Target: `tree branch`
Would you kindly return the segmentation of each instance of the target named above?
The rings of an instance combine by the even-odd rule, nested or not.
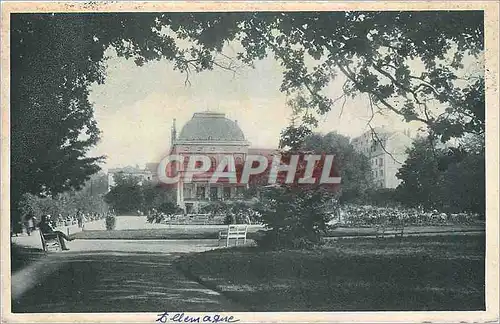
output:
[[[341,71],[354,83],[359,87],[360,85],[359,83],[353,75],[353,73],[349,68],[348,66],[343,66],[340,62],[336,61],[335,62]],[[377,94],[372,92],[368,92],[372,95],[379,101],[392,111],[401,116],[405,117],[404,113],[397,109],[387,102],[387,101]],[[420,121],[425,124],[429,125],[428,121],[419,117],[415,116],[412,120]]]
[[[374,116],[373,104],[370,93],[369,96],[368,94],[370,106],[372,113],[372,115],[370,119],[367,124],[371,131],[372,135],[380,145],[383,151],[390,156],[393,160],[399,164],[403,164],[395,158],[392,154],[393,153],[388,152],[383,143],[380,139],[378,135],[375,131],[373,127],[371,126],[371,122]]]

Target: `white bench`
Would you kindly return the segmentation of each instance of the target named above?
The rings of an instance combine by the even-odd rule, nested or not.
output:
[[[243,244],[246,244],[246,239],[248,227],[248,225],[228,225],[228,227],[226,231],[220,231],[218,240],[219,244],[222,239],[226,239],[226,247],[230,247],[229,246],[230,239],[236,239],[235,244],[238,245],[239,239],[243,239]]]

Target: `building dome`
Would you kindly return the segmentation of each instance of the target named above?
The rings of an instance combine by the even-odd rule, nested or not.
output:
[[[177,140],[182,141],[246,141],[242,131],[239,127],[236,122],[225,118],[225,114],[214,112],[202,112],[193,114],[192,119],[187,122],[181,130]]]

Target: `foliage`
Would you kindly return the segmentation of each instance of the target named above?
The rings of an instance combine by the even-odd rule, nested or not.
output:
[[[110,204],[116,212],[120,214],[135,213],[139,211],[147,212],[153,209],[159,209],[170,204],[174,204],[175,198],[174,193],[170,188],[161,186],[150,181],[144,181],[139,177],[122,173],[115,173],[114,178],[115,184],[105,196],[106,202]]]
[[[116,226],[116,219],[115,215],[111,214],[108,214],[105,219],[105,222],[106,230],[114,230]]]
[[[56,195],[65,191],[79,188],[89,177],[100,169],[96,162],[102,161],[101,157],[87,157],[87,152],[99,139],[99,131],[93,116],[92,106],[88,99],[88,87],[93,82],[102,82],[104,67],[101,54],[93,53],[98,45],[89,46],[87,41],[80,42],[83,36],[80,28],[67,28],[72,18],[61,15],[56,18],[52,15],[15,15],[11,15],[11,68],[13,72],[11,78],[11,200],[13,211],[17,209],[22,195],[26,193],[47,196]]]
[[[307,126],[303,125],[297,126],[292,125],[287,127],[281,132],[280,141],[280,148],[287,148],[295,150],[301,147],[307,136],[311,135],[311,130]]]
[[[261,247],[282,249],[311,248],[322,243],[321,239],[327,230],[331,212],[327,205],[332,202],[332,196],[331,192],[315,188],[300,188],[289,186],[269,188],[264,194],[261,203],[257,209],[261,216],[259,220],[269,229],[257,242]]]
[[[307,128],[317,124],[318,116],[330,111],[340,99],[360,93],[367,94],[373,109],[392,111],[408,121],[415,120],[424,123],[443,141],[469,133],[480,134],[484,133],[484,77],[481,72],[468,74],[463,66],[467,58],[480,62],[484,46],[484,24],[482,11],[412,11],[338,12],[258,12],[181,13],[11,14],[11,77],[11,201],[14,217],[22,194],[51,195],[78,188],[99,169],[98,163],[103,157],[87,157],[88,150],[100,139],[89,97],[89,84],[105,82],[105,51],[111,46],[119,56],[133,59],[139,66],[150,60],[166,59],[173,61],[174,68],[184,72],[189,83],[189,74],[218,67],[228,70],[273,55],[283,69],[283,80],[279,90],[291,97],[295,115],[302,115],[302,125],[284,131],[282,145],[297,144],[294,136],[307,134]],[[340,98],[329,98],[323,90],[338,73],[346,78]],[[222,53],[227,43],[235,44],[241,49],[234,59]],[[446,112],[441,113],[431,108],[436,105],[442,106]]]
[[[168,203],[172,203],[176,201],[175,192],[171,188],[162,186],[157,184],[150,181],[141,183],[142,199],[143,197],[142,205],[140,209],[146,212],[147,211],[153,209],[157,209],[161,210],[163,204]]]
[[[438,193],[442,204],[442,209],[448,212],[452,212],[456,213],[465,211],[478,213],[484,216],[485,212],[485,206],[486,188],[485,181],[486,177],[485,170],[485,155],[484,154],[468,154],[455,163],[451,163],[441,176],[438,189]]]
[[[352,227],[356,228],[363,227],[372,227],[380,225],[384,225],[388,227],[397,227],[398,225],[411,226],[462,225],[484,225],[481,219],[481,215],[474,213],[451,213],[447,214],[433,211],[426,211],[416,208],[409,208],[401,206],[387,206],[383,207],[370,205],[346,204],[341,206],[341,218],[340,222],[343,227]],[[452,228],[447,228],[448,231],[453,230]]]
[[[378,188],[367,191],[364,197],[366,203],[371,204],[377,206],[395,206],[399,204],[397,197],[396,190],[392,188]]]
[[[459,137],[464,133],[484,133],[484,75],[480,72],[467,74],[463,65],[468,57],[480,61],[484,46],[483,15],[482,11],[386,11],[364,12],[258,12],[191,13],[186,21],[186,14],[112,15],[106,17],[112,27],[118,20],[122,25],[145,31],[140,36],[130,35],[123,44],[113,44],[120,55],[133,58],[140,65],[146,61],[163,58],[172,59],[176,68],[186,73],[221,67],[231,70],[237,63],[222,54],[225,44],[232,41],[241,47],[236,57],[241,63],[250,64],[271,54],[283,67],[283,80],[280,90],[293,98],[291,104],[294,112],[301,113],[305,125],[316,126],[318,116],[330,111],[339,98],[330,98],[322,91],[337,74],[342,74],[347,80],[342,88],[344,95],[353,96],[358,93],[367,94],[373,107],[396,113],[408,121],[414,120],[424,123],[445,140],[451,137]],[[433,111],[432,105],[444,105],[445,113]],[[175,44],[179,38],[190,44],[182,47]]]
[[[340,201],[352,200],[363,195],[371,186],[371,167],[369,159],[364,155],[355,151],[354,147],[350,142],[350,138],[334,132],[330,132],[325,135],[315,134],[306,137],[302,145],[302,150],[314,152],[316,154],[331,154],[335,155],[334,161],[336,168],[338,168],[340,177],[342,178],[341,187]]]
[[[426,209],[435,209],[447,212],[473,212],[485,215],[485,162],[484,137],[470,139],[470,143],[461,144],[457,147],[437,147],[431,137],[425,138],[418,138],[408,152],[408,157],[396,176],[403,181],[397,189],[398,199],[403,203],[410,206],[421,206]]]
[[[165,218],[165,217],[169,217],[169,218],[175,215],[183,214],[183,210],[177,206],[177,204],[173,202],[168,201],[163,203],[158,207],[158,210],[151,213],[147,216],[147,221],[150,223],[159,223],[166,219]]]
[[[141,209],[143,198],[139,177],[132,176],[121,173],[116,173],[114,177],[115,184],[105,196],[106,202],[119,214],[130,212],[135,212]]]
[[[224,215],[224,224],[235,224],[254,223],[258,221],[259,217],[257,210],[257,200],[243,200],[239,201],[219,201],[203,206],[201,210],[202,213],[209,213],[213,216]]]
[[[18,219],[24,219],[28,217],[33,216],[40,220],[43,215],[51,214],[53,220],[57,220],[59,216],[63,218],[76,215],[77,210],[87,213],[95,213],[102,214],[108,211],[108,207],[99,191],[99,187],[91,189],[92,186],[89,180],[80,191],[73,191],[61,194],[54,197],[41,197],[28,193],[26,193],[21,197],[18,210],[20,214]],[[98,183],[99,175],[93,178]]]
[[[404,164],[399,170],[396,176],[403,181],[398,187],[398,194],[401,201],[410,206],[416,206],[425,205],[426,208],[433,209],[439,204],[439,200],[435,193],[436,180],[439,176],[438,162],[437,155],[442,153],[431,144],[427,138],[419,138],[414,141],[413,146],[408,152],[408,157]]]

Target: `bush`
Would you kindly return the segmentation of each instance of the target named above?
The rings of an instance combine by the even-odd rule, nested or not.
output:
[[[317,188],[280,187],[270,189],[264,192],[262,201],[258,211],[261,215],[260,219],[269,230],[256,241],[258,245],[265,248],[288,249],[308,249],[322,244],[322,238],[329,228],[327,224],[330,220],[332,211],[336,210],[337,206],[333,201],[333,196],[331,192]]]
[[[224,217],[224,224],[227,225],[232,224],[236,224],[255,223],[258,219],[258,215],[255,208],[257,202],[253,201],[229,201],[231,202],[223,201],[218,201],[202,207],[201,212],[204,213],[209,213],[213,217],[221,215]]]
[[[106,230],[114,230],[116,226],[116,217],[113,215],[108,215],[105,220],[106,228]]]
[[[163,221],[164,221],[165,216],[172,217],[170,216],[181,214],[184,212],[181,208],[179,208],[177,204],[173,202],[164,202],[159,206],[158,211],[153,212],[147,216],[147,221],[150,223],[159,223]]]

